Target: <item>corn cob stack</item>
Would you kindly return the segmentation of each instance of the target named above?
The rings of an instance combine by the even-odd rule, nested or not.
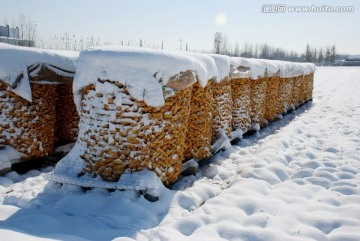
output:
[[[197,81],[193,86],[191,99],[190,106],[190,113],[188,129],[186,140],[185,159],[197,158],[201,158],[210,157],[211,153],[212,130],[213,126],[212,120],[213,120],[212,114],[213,100],[213,82],[211,79],[203,89]]]
[[[233,125],[234,129],[240,129],[243,133],[247,132],[251,128],[250,107],[251,102],[250,95],[250,78],[232,78],[231,83],[231,90],[233,102],[232,111],[233,121]]]
[[[277,113],[277,108],[276,108],[278,100],[279,91],[280,83],[280,76],[273,76],[268,78],[267,84],[266,95],[266,100],[264,101],[265,105],[265,119],[270,121],[274,121],[276,117]]]
[[[294,107],[296,107],[300,105],[301,103],[301,87],[303,79],[302,75],[298,76],[293,77],[293,87],[292,98],[291,102]]]
[[[79,116],[77,112],[73,97],[72,83],[67,83],[65,84],[61,84],[57,85],[57,89],[56,112],[56,138],[58,142],[63,143],[68,143],[75,142],[77,138],[78,134],[78,130]]]
[[[310,73],[308,76],[308,83],[307,96],[307,100],[311,100],[313,98],[313,94],[314,78],[314,73]]]
[[[220,130],[223,130],[230,139],[232,136],[232,106],[233,104],[231,92],[231,82],[228,78],[218,83],[214,83],[213,94],[214,101],[213,104],[213,135],[212,139],[215,140]]]
[[[258,123],[261,127],[263,125],[265,114],[265,101],[266,97],[267,81],[267,77],[266,77],[250,81],[250,97],[251,101],[250,106],[250,115],[251,123],[254,124]]]
[[[55,109],[56,91],[56,85],[48,85],[31,83],[32,95],[33,102],[28,101],[7,90],[7,84],[1,82],[0,86],[0,109],[1,113],[0,130],[0,145],[10,145],[24,155],[21,157],[25,159],[29,158],[46,156],[52,152],[54,147],[54,131],[56,115]]]
[[[277,113],[280,114],[286,114],[287,111],[290,110],[291,106],[291,98],[292,94],[293,82],[291,78],[287,78],[281,77],[280,80],[280,84],[278,101],[277,106]]]
[[[166,99],[165,105],[161,108],[148,107],[143,101],[138,101],[129,95],[125,87],[120,82],[99,80],[96,84],[85,88],[81,105],[79,140],[87,145],[80,157],[87,163],[81,174],[91,173],[94,177],[98,176],[107,181],[117,181],[124,171],[137,171],[145,169],[154,170],[165,184],[169,184],[177,179],[184,158],[185,140],[189,116],[189,108],[192,88],[179,91],[173,96]],[[99,85],[110,85],[113,92],[104,93]]]
[[[307,93],[308,85],[308,81],[305,74],[304,76],[303,74],[302,79],[300,90],[300,96],[299,96],[301,103],[303,103],[307,101]]]

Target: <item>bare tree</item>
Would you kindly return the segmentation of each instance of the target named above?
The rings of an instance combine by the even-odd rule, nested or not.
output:
[[[24,40],[25,36],[26,19],[25,15],[21,13],[19,16],[18,23],[19,33],[21,41],[22,40]]]
[[[269,48],[273,51],[269,51],[272,53],[270,57],[270,58],[280,60],[284,60],[286,59],[288,55],[284,49],[280,48],[275,48],[277,49]]]
[[[324,49],[320,48],[317,62],[319,66],[320,64],[320,66],[324,65],[324,59],[325,61],[323,50]]]
[[[234,50],[234,55],[235,57],[239,57],[240,55],[240,51],[239,44],[240,43],[236,42]]]
[[[305,54],[306,62],[312,62],[312,58],[311,49],[309,44],[306,45],[306,50]]]
[[[292,61],[300,61],[300,57],[297,55],[299,54],[293,51],[291,51],[289,56],[288,56],[287,60]]]
[[[331,61],[331,52],[329,47],[326,48],[325,57],[325,65],[330,65]]]
[[[20,41],[21,39],[20,45],[29,46],[33,46],[37,36],[37,25],[35,21],[33,21],[29,15],[27,17],[25,14],[21,13],[18,18],[18,20],[16,24],[19,30],[19,35]]]
[[[330,64],[335,65],[336,55],[336,49],[335,44],[331,47],[331,51]]]
[[[315,47],[314,50],[313,48],[311,52],[312,58],[312,62],[315,63],[316,63],[316,62],[318,58],[317,50]]]
[[[223,36],[221,32],[217,32],[215,33],[214,42],[214,53],[219,54],[220,54],[221,49],[223,41]]]
[[[247,42],[244,43],[244,48],[242,53],[241,56],[244,57],[250,58],[253,57],[253,45],[251,43]]]
[[[271,57],[271,51],[270,53],[271,49],[270,46],[266,44],[263,44],[261,47],[260,52],[260,56],[258,57],[265,59],[270,59]]]
[[[11,21],[5,16],[2,17],[2,21],[1,21],[5,26],[9,27],[9,35],[8,37],[12,39],[11,43],[14,44],[24,46],[34,47],[36,39],[37,39],[37,25],[35,21],[28,15],[26,15],[22,13],[20,13],[16,18],[12,17]]]
[[[253,55],[252,57],[257,58],[258,58],[259,45],[258,47],[257,43],[254,48]]]
[[[230,42],[229,42],[227,37],[226,34],[223,34],[223,40],[220,52],[221,54],[230,55],[230,51],[229,50],[231,49]]]

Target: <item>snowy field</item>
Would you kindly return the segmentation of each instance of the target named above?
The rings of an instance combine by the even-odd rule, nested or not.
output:
[[[203,165],[197,176],[182,177],[170,190],[163,188],[159,201],[152,203],[131,191],[120,191],[110,192],[98,189],[84,192],[79,187],[68,185],[63,186],[44,180],[41,172],[35,170],[23,175],[12,172],[5,177],[0,177],[0,240],[117,240],[236,240],[259,241],[309,240],[356,241],[360,239],[360,68],[352,67],[318,68],[315,77],[314,100],[256,134],[223,152],[216,155]],[[44,172],[52,170],[48,168]]]

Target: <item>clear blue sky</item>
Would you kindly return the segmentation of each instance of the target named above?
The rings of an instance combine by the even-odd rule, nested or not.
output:
[[[59,1],[51,0],[0,0],[0,25],[6,21],[10,23],[22,13],[31,17],[37,24],[39,37],[46,40],[55,35],[62,35],[66,32],[79,38],[92,36],[116,43],[120,43],[120,40],[138,43],[141,38],[148,44],[154,43],[158,45],[163,41],[165,49],[180,49],[180,39],[183,39],[183,49],[187,41],[190,49],[207,50],[212,49],[215,32],[221,32],[227,35],[229,42],[234,45],[238,41],[241,47],[247,42],[258,44],[266,43],[272,46],[296,51],[303,52],[307,43],[314,47],[323,47],[335,44],[339,53],[360,54],[360,0],[321,0],[313,0],[309,1],[297,0],[281,1],[265,0],[242,1],[238,0],[63,0]],[[331,13],[327,12],[311,13],[292,13],[287,10],[283,13],[261,13],[262,5],[276,3],[288,5],[317,6],[325,5],[332,6],[354,6],[354,13]],[[215,18],[220,14],[217,23]]]

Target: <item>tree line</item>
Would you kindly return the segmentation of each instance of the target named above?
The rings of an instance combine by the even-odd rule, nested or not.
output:
[[[238,41],[233,48],[226,35],[220,32],[216,32],[214,37],[213,48],[213,52],[217,54],[223,54],[231,56],[240,57],[255,58],[268,59],[289,61],[296,62],[311,62],[317,65],[326,66],[333,65],[337,64],[338,60],[345,59],[348,55],[343,55],[337,54],[335,43],[334,45],[321,48],[313,48],[308,44],[307,44],[304,52],[300,54],[294,51],[287,51],[282,48],[273,47],[267,44],[255,44],[248,42],[244,42],[241,48]]]

